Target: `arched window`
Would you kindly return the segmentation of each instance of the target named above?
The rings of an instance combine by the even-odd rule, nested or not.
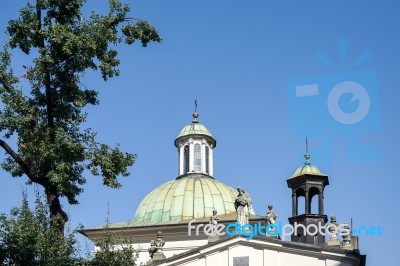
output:
[[[206,173],[209,174],[209,148],[210,147],[206,146],[205,151],[206,169]]]
[[[201,147],[198,143],[194,145],[194,169],[192,169],[196,172],[201,172]]]
[[[309,190],[309,207],[310,213],[314,214],[318,214],[319,212],[319,200],[318,202],[319,194],[320,192],[318,188],[314,187],[311,187]],[[314,202],[316,203],[313,203]]]
[[[189,171],[189,147],[187,144],[184,148],[184,174],[188,173]]]
[[[305,192],[303,188],[300,188],[296,190],[296,215],[304,214],[305,212]]]

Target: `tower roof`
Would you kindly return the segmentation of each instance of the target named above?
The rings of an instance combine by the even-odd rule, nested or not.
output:
[[[202,124],[198,122],[198,113],[196,112],[194,113],[193,114],[193,119],[192,123],[185,126],[181,131],[175,140],[175,146],[178,147],[178,141],[181,139],[185,137],[194,136],[203,136],[209,139],[212,143],[215,148],[216,144],[216,141],[209,130]]]
[[[287,179],[290,179],[307,174],[311,175],[326,176],[326,175],[320,172],[318,168],[310,163],[310,154],[307,153],[304,155],[305,161],[304,165],[299,167],[292,176]]]

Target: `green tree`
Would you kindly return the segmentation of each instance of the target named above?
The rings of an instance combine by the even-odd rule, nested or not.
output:
[[[114,234],[110,231],[108,218],[107,220],[104,234],[96,241],[96,245],[98,249],[94,254],[89,263],[92,266],[107,266],[111,265],[120,266],[130,266],[135,264],[137,253],[131,245],[133,239],[126,238],[120,235]]]
[[[133,239],[127,238],[120,234],[114,234],[110,229],[110,224],[107,217],[104,234],[96,241],[97,250],[95,253],[87,252],[86,256],[82,256],[82,251],[79,247],[73,231],[67,229],[65,235],[59,234],[56,228],[52,227],[48,213],[48,209],[42,196],[37,192],[36,194],[35,207],[31,209],[28,202],[26,193],[23,193],[23,199],[20,207],[15,207],[11,210],[9,215],[0,214],[0,265],[4,265],[57,266],[128,266],[135,265],[136,255],[137,253],[131,245]]]
[[[46,265],[50,266],[69,265],[77,265],[80,260],[77,256],[77,251],[74,246],[76,241],[71,231],[66,236],[60,235],[56,228],[50,226],[50,219],[48,215],[48,208],[42,201],[38,193],[35,202],[35,207],[32,211],[29,207],[26,195],[24,192],[21,206],[12,209],[9,216],[4,215],[0,215],[0,244],[1,248],[0,257],[0,263],[7,265]]]
[[[29,2],[20,11],[20,17],[9,22],[7,29],[10,38],[4,49],[0,54],[0,96],[4,106],[0,113],[0,131],[4,134],[0,139],[0,145],[8,155],[1,166],[15,177],[26,175],[28,183],[35,183],[43,187],[46,197],[52,226],[62,233],[68,218],[60,203],[60,197],[65,197],[69,204],[78,204],[77,196],[82,192],[86,180],[83,172],[88,169],[94,176],[101,176],[104,185],[114,188],[120,187],[118,176],[129,176],[128,167],[134,164],[136,155],[121,151],[119,147],[112,147],[96,142],[96,133],[87,128],[82,128],[82,123],[86,121],[85,106],[98,104],[98,91],[82,86],[81,79],[87,70],[99,70],[104,80],[119,74],[118,69],[119,61],[117,57],[116,45],[122,43],[131,44],[138,40],[145,48],[149,42],[160,42],[161,38],[157,32],[148,22],[128,17],[129,7],[118,0],[109,0],[109,14],[98,14],[93,12],[86,19],[81,11],[85,0],[38,0],[33,4]],[[11,49],[18,48],[27,55],[27,61],[32,60],[30,64],[25,65],[26,73],[21,77],[16,77],[11,66]]]

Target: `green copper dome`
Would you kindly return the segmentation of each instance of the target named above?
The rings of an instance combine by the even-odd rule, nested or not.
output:
[[[196,111],[193,115],[193,119],[192,123],[185,126],[181,131],[177,137],[175,141],[175,146],[178,147],[178,140],[185,137],[194,135],[193,136],[197,135],[204,136],[208,138],[212,141],[214,148],[216,145],[216,141],[213,137],[210,131],[202,124],[198,122],[198,114]]]
[[[200,123],[192,123],[190,124],[185,126],[181,131],[177,137],[178,138],[179,138],[190,135],[203,135],[211,137],[213,137],[209,130],[202,124]]]
[[[175,222],[203,218],[209,218],[212,214],[213,209],[217,210],[218,215],[224,215],[236,213],[234,203],[238,193],[235,189],[218,181],[213,178],[206,175],[198,174],[190,174],[165,183],[155,189],[144,198],[137,209],[134,220],[136,222],[165,223]]]
[[[325,176],[325,174],[321,173],[318,168],[314,165],[311,165],[310,160],[309,162],[310,156],[308,153],[305,155],[304,156],[306,160],[303,166],[299,167],[291,177],[288,178],[293,178],[306,174],[314,175]]]

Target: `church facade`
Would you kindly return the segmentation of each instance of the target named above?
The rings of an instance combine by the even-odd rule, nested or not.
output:
[[[291,265],[320,266],[361,266],[365,265],[366,255],[360,255],[358,248],[358,239],[349,233],[344,235],[339,239],[336,235],[334,218],[328,224],[328,218],[324,213],[324,189],[329,183],[328,176],[323,174],[310,163],[310,156],[307,151],[305,164],[297,169],[293,176],[287,179],[287,185],[292,191],[292,215],[289,219],[289,225],[299,228],[291,236],[291,241],[283,241],[279,236],[273,211],[270,205],[270,216],[264,217],[254,213],[250,196],[241,188],[235,189],[217,180],[213,175],[213,151],[217,143],[208,129],[198,121],[198,113],[194,112],[193,121],[182,129],[174,143],[178,151],[179,158],[178,177],[159,186],[149,193],[138,206],[133,220],[110,225],[108,230],[118,235],[131,238],[131,244],[138,253],[136,265],[182,265],[205,266],[215,265],[238,266],[260,265],[287,266]],[[80,231],[95,243],[105,232],[104,226]],[[249,237],[249,228],[245,228],[246,225],[264,227],[260,234]],[[318,197],[318,213],[311,213],[311,200]],[[305,200],[305,211],[298,210],[298,202],[301,198]],[[328,229],[325,231],[307,230],[318,226]],[[329,232],[331,236],[329,240],[325,239],[325,234]],[[238,233],[240,228],[244,229],[243,234]]]

